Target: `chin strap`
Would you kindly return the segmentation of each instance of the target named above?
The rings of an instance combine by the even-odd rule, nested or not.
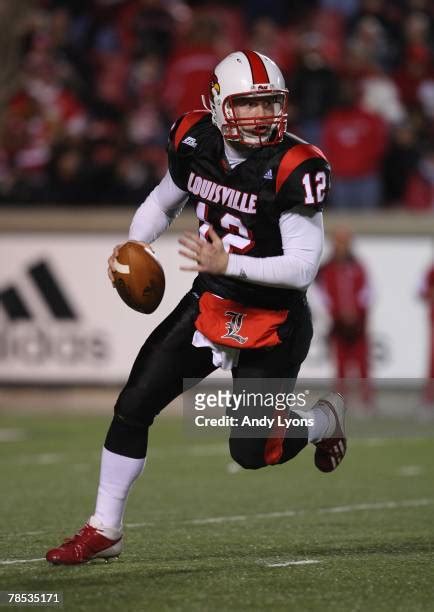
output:
[[[213,109],[209,106],[207,104],[207,100],[206,96],[202,94],[201,97],[202,104],[205,109],[210,112],[213,113]]]

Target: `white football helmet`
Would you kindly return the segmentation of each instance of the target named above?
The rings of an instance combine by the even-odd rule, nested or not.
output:
[[[288,91],[285,86],[283,75],[275,62],[266,56],[254,51],[247,50],[232,53],[219,63],[216,67],[210,83],[209,100],[213,123],[217,126],[226,140],[252,147],[272,145],[281,141],[287,124]]]

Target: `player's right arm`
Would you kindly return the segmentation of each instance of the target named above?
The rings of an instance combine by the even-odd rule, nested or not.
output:
[[[129,240],[133,240],[143,242],[150,243],[156,240],[169,226],[182,210],[188,198],[188,194],[177,186],[173,180],[168,170],[162,180],[147,197],[137,210],[132,220],[129,231]]]
[[[181,211],[188,198],[188,194],[177,186],[172,179],[169,170],[161,181],[138,208],[132,220],[129,231],[128,241],[138,242],[146,248],[162,234]],[[115,260],[122,245],[120,244],[115,246],[111,255],[108,260],[108,275],[111,281],[114,281],[113,275]]]
[[[186,189],[190,161],[195,149],[191,144],[196,142],[194,138],[187,144],[189,134],[196,124],[210,114],[206,111],[194,111],[181,116],[173,125],[170,132],[167,150],[168,156],[168,171],[162,180],[148,196],[135,213],[129,231],[129,241],[136,241],[145,246],[154,241],[168,228],[170,224],[182,210],[188,198],[188,193]],[[122,245],[116,245],[108,261],[108,272],[109,278],[113,283],[113,277],[112,273],[115,259]]]

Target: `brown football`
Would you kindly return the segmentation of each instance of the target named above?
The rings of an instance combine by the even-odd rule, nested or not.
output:
[[[115,262],[114,279],[114,285],[121,299],[130,307],[139,312],[149,314],[155,311],[163,298],[165,287],[165,278],[163,268],[153,254],[138,243],[127,242],[120,248]]]

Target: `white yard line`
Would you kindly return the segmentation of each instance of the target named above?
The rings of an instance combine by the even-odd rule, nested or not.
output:
[[[23,455],[19,456],[16,460],[11,460],[7,459],[4,463],[8,465],[16,465],[20,466],[35,465],[50,465],[63,462],[67,460],[67,455],[64,453],[35,453],[37,454]]]
[[[233,522],[244,521],[248,519],[249,517],[245,515],[232,515],[234,516],[213,517],[201,519],[193,519],[182,521],[184,525],[185,524],[199,525],[204,524],[211,524],[229,522]]]
[[[35,462],[39,465],[50,465],[62,462],[66,455],[59,453],[41,453],[35,457]]]
[[[0,442],[13,442],[25,440],[27,438],[27,434],[24,429],[12,428],[2,428],[0,431]]]
[[[414,477],[419,475],[423,472],[423,468],[421,466],[417,465],[408,465],[406,466],[401,466],[396,472],[398,476],[409,477]]]
[[[387,502],[367,503],[343,506],[339,506],[328,508],[323,508],[316,511],[319,513],[341,513],[357,511],[393,509],[411,507],[418,507],[430,505],[434,503],[434,500],[430,499],[421,499],[417,500],[405,500],[401,502],[392,502],[394,501]]]
[[[389,510],[410,507],[418,507],[430,505],[434,503],[434,499],[416,499],[414,500],[405,500],[398,502],[391,501],[357,504],[315,509],[311,509],[289,510],[255,514],[212,517],[192,519],[181,521],[179,522],[183,524],[199,525],[214,524],[229,522],[237,522],[251,520],[281,518],[296,516],[307,514],[340,513],[376,510]],[[147,522],[142,523],[127,523],[125,527],[132,528],[139,528],[149,526],[153,523]]]
[[[278,567],[284,567],[298,565],[307,565],[320,563],[321,561],[317,560],[307,559],[305,560],[295,560],[282,562],[272,563],[260,561],[258,563],[267,567],[273,568]]]
[[[191,525],[201,525],[231,522],[240,522],[255,519],[269,519],[308,514],[342,513],[362,511],[391,510],[402,508],[421,507],[434,504],[434,499],[415,499],[413,500],[405,500],[398,502],[392,501],[349,505],[315,509],[310,509],[290,510],[277,512],[261,513],[249,515],[238,515],[184,520],[186,521],[175,521],[174,524]],[[312,560],[297,560],[278,563],[265,564],[269,567],[280,567],[313,563],[317,563],[320,561]],[[0,565],[7,565],[36,562],[46,560],[43,558],[36,558],[34,559],[0,560]],[[19,534],[0,534],[4,537],[23,537],[29,535],[48,533],[52,533],[52,530],[43,531],[23,532]],[[158,524],[154,522],[145,522],[143,523],[127,523],[125,526],[129,529],[150,527]]]
[[[46,559],[44,558],[37,558],[33,559],[29,559],[13,560],[8,560],[0,561],[0,565],[8,565],[24,563],[29,563],[43,561]]]

